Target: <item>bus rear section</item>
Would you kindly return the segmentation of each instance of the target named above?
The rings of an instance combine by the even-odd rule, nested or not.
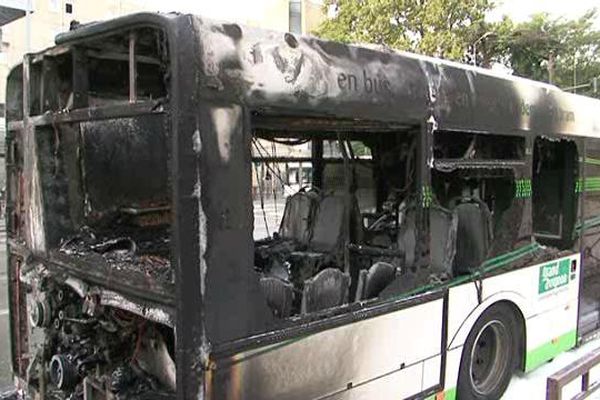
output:
[[[17,386],[27,397],[54,398],[174,398],[176,379],[174,348],[175,299],[174,274],[171,264],[170,226],[171,204],[168,173],[169,123],[168,79],[169,59],[165,32],[160,27],[146,26],[128,29],[76,45],[65,45],[25,57],[24,63],[12,70],[8,83],[7,117],[8,130],[7,151],[8,195],[7,216],[13,368]]]

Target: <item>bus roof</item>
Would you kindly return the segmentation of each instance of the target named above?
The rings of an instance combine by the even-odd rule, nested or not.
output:
[[[497,73],[491,70],[425,56],[387,49],[342,44],[312,37],[272,31],[204,19],[193,15],[140,13],[108,21],[89,24],[56,37],[57,45],[68,45],[85,39],[138,25],[163,25],[178,39],[171,41],[172,56],[194,65],[200,71],[195,91],[208,101],[242,103],[261,113],[282,115],[325,116],[339,118],[384,121],[415,125],[429,120],[440,130],[462,130],[511,134],[525,134],[529,132],[548,135],[600,136],[600,100],[564,92],[552,85]],[[180,51],[186,41],[193,42],[198,57],[190,57],[189,53]]]

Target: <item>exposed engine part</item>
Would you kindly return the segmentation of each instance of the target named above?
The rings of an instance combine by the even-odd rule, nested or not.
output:
[[[33,327],[44,327],[48,326],[51,322],[51,310],[50,305],[45,299],[33,301],[30,307],[30,321]]]
[[[136,360],[141,369],[147,373],[157,378],[159,382],[174,391],[176,387],[176,369],[175,364],[170,356],[165,343],[161,335],[155,333],[143,336],[140,342],[141,344]]]
[[[162,393],[169,397],[175,390],[175,364],[173,360],[173,334],[170,327],[155,323],[130,312],[108,306],[102,303],[98,294],[87,292],[83,299],[77,291],[48,277],[40,278],[29,294],[30,313],[29,318],[34,330],[44,330],[44,339],[36,353],[38,361],[30,374],[30,381],[42,388],[46,385],[46,393],[53,393],[53,398],[64,400],[104,399],[109,398],[119,399],[142,398],[147,394]]]
[[[79,378],[76,368],[71,362],[67,356],[57,354],[52,357],[49,368],[50,380],[57,388],[64,390],[72,389],[76,385]]]

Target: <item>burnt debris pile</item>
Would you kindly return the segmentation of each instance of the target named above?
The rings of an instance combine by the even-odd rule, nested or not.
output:
[[[77,234],[63,241],[59,250],[62,253],[82,261],[94,262],[100,256],[105,262],[105,267],[111,268],[109,273],[117,273],[142,275],[161,285],[174,285],[174,276],[169,257],[170,238],[168,229],[164,227],[139,229],[103,230],[94,230],[88,227],[83,227]]]

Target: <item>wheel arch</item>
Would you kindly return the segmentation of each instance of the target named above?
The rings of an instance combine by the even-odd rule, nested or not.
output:
[[[517,320],[520,328],[519,337],[519,362],[518,366],[519,370],[524,371],[525,367],[527,336],[527,328],[526,319],[528,308],[525,299],[517,293],[513,292],[499,292],[494,295],[489,297],[479,304],[465,319],[454,335],[449,336],[448,349],[464,345],[465,341],[478,319],[491,307],[499,304],[503,304],[510,308]]]
[[[519,356],[517,367],[519,371],[525,371],[526,359],[526,337],[527,329],[525,317],[523,315],[520,308],[513,302],[509,300],[502,300],[493,304],[501,304],[505,305],[512,310],[513,315],[516,317],[517,323],[519,330],[517,333],[519,339],[518,346],[518,358]]]

